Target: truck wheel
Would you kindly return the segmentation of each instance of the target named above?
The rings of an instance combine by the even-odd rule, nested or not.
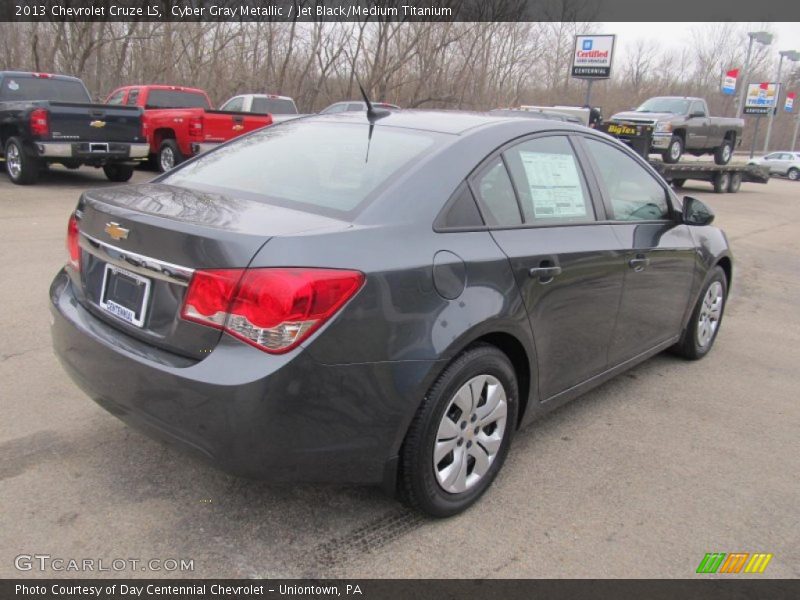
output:
[[[671,180],[672,185],[676,188],[680,188],[684,187],[686,180],[687,179],[680,178]]]
[[[163,141],[160,147],[158,155],[158,167],[160,172],[165,172],[170,170],[182,162],[183,162],[184,158],[176,142],[172,139],[168,139]]]
[[[720,171],[714,175],[713,184],[714,191],[717,193],[727,193],[730,181],[730,173],[726,171]]]
[[[681,137],[673,134],[666,151],[662,155],[663,160],[665,163],[672,164],[678,163],[683,153],[684,149],[683,141]]]
[[[110,164],[103,166],[103,170],[109,181],[116,182],[127,182],[133,176],[133,167],[128,165],[116,164]]]
[[[800,180],[800,171],[796,168],[790,168],[787,173],[787,176],[789,180],[795,181]]]
[[[34,157],[28,155],[24,152],[23,145],[20,139],[16,137],[10,137],[6,143],[4,151],[6,170],[12,182],[19,185],[28,185],[33,184],[38,180],[40,169],[40,161]]]
[[[742,181],[742,174],[738,172],[734,172],[729,174],[730,176],[727,190],[729,194],[730,193],[736,193],[740,190]]]
[[[714,156],[714,160],[716,164],[721,165],[725,165],[729,163],[731,159],[733,152],[733,147],[730,139],[724,139],[722,145],[715,149]]]

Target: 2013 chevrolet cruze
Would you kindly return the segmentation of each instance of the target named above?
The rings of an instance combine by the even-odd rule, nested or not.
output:
[[[693,360],[704,356],[715,343],[731,278],[732,261],[724,233],[709,225],[714,216],[699,200],[678,198],[650,166],[618,142],[587,128],[559,122],[470,113],[401,111],[309,117],[266,128],[202,156],[146,184],[86,191],[68,225],[68,263],[51,284],[54,347],[69,375],[99,404],[131,425],[191,449],[227,470],[250,476],[383,484],[429,515],[448,516],[467,508],[486,490],[501,467],[515,431],[538,416],[668,347]]]

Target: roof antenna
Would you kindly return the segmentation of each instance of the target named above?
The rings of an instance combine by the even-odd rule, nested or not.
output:
[[[355,77],[367,108],[367,117],[369,122],[368,141],[365,159],[365,163],[368,162],[371,140],[373,134],[375,122],[379,119],[387,116],[391,113],[387,109],[381,108],[375,109],[372,104],[367,95],[357,76]]]

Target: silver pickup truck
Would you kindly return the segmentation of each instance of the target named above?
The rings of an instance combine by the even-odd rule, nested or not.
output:
[[[270,114],[274,123],[277,123],[305,116],[300,114],[293,99],[291,97],[272,94],[242,94],[233,97],[226,101],[220,108],[221,111],[231,111],[246,112],[260,114]]]
[[[654,128],[651,152],[661,154],[665,163],[677,163],[685,152],[698,156],[705,154],[714,154],[715,164],[724,165],[730,161],[734,149],[741,141],[744,124],[742,119],[709,116],[708,108],[704,99],[693,97],[655,97],[647,100],[633,111],[617,113],[611,117],[610,122],[623,124],[652,125]]]

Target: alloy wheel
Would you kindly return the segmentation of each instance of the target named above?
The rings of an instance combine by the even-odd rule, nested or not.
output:
[[[698,346],[704,348],[710,344],[718,327],[722,313],[723,303],[723,289],[722,284],[718,281],[714,281],[709,287],[703,299],[697,325],[697,335],[696,335]]]
[[[9,175],[15,180],[19,178],[22,170],[22,162],[19,148],[15,143],[10,143],[7,149],[6,164]]]
[[[671,144],[670,149],[670,157],[674,160],[678,160],[681,155],[681,147],[680,142],[676,140]]]
[[[487,474],[501,447],[506,429],[508,406],[506,390],[497,378],[490,375],[479,375],[466,382],[451,399],[443,415],[437,432],[433,455],[433,467],[437,482],[445,492],[461,493],[473,487]]]
[[[164,172],[171,170],[175,165],[175,156],[173,150],[168,145],[162,149],[160,157],[160,161],[161,167]]]

